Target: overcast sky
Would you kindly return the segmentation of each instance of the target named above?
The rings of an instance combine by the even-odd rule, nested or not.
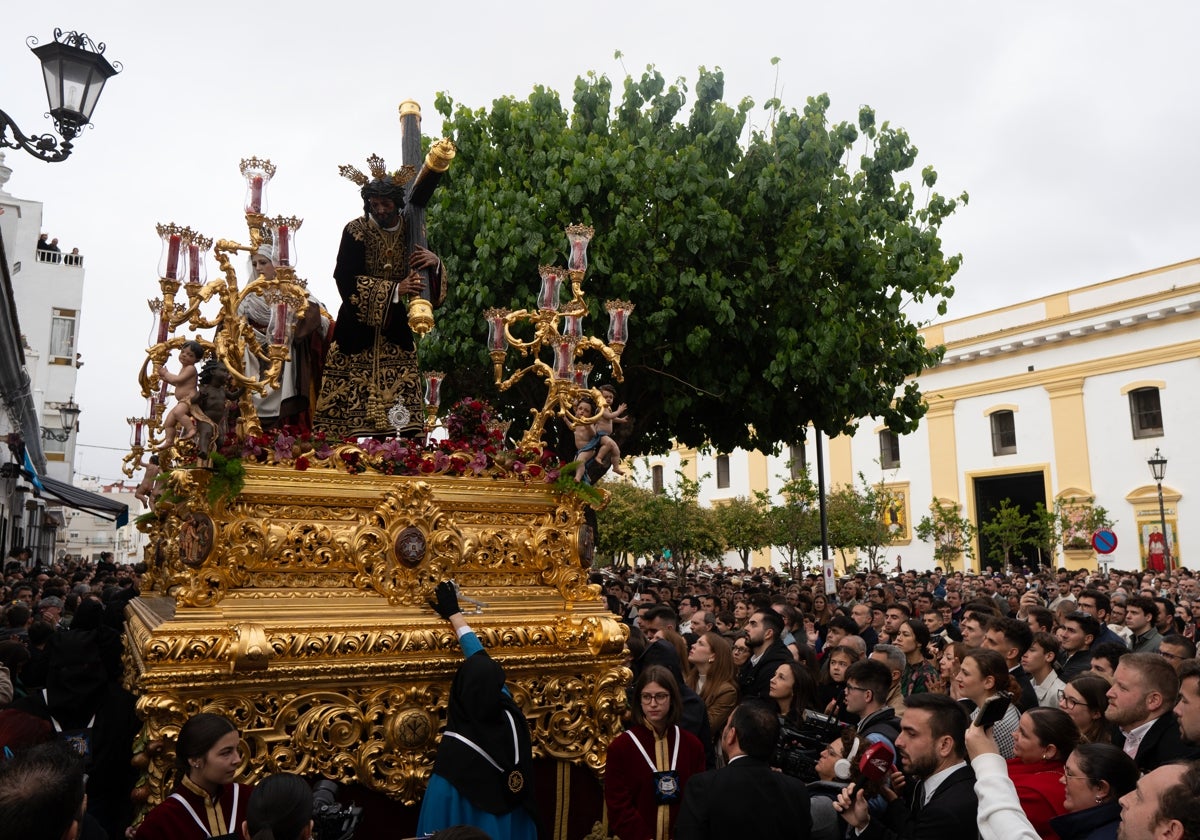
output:
[[[378,151],[394,167],[400,160],[396,105],[408,97],[422,103],[425,134],[440,136],[441,118],[432,110],[435,91],[446,91],[458,102],[482,109],[504,94],[524,99],[537,83],[569,96],[576,76],[592,70],[618,80],[653,62],[667,78],[694,81],[699,65],[724,69],[727,102],[753,97],[755,124],[766,122],[761,105],[779,84],[785,104],[798,108],[809,94],[829,92],[834,119],[853,119],[863,103],[908,132],[921,153],[912,180],[924,164],[936,167],[942,193],[970,192],[971,201],[943,229],[945,251],[964,255],[949,318],[1197,257],[1200,112],[1200,4],[1189,2],[827,2],[545,2],[406,4],[167,3],[61,0],[52,4],[9,3],[0,17],[0,104],[27,133],[49,131],[39,65],[24,43],[28,34],[47,42],[55,27],[88,32],[125,71],[109,81],[89,130],[66,163],[42,164],[20,151],[8,151],[11,194],[45,202],[44,230],[86,255],[78,401],[83,409],[76,473],[111,480],[119,477],[120,452],[129,442],[125,418],[145,411],[135,381],[151,323],[145,300],[158,295],[156,222],[176,221],[215,238],[245,239],[240,158],[269,157],[279,168],[269,193],[270,213],[300,216],[299,272],[328,307],[337,308],[331,272],[341,227],[361,208],[353,187],[336,170]]]

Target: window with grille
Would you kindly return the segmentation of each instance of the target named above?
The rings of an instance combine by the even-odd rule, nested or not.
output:
[[[718,455],[716,459],[716,480],[718,489],[727,489],[730,485],[730,464],[728,455]]]
[[[1159,388],[1153,387],[1135,389],[1129,392],[1129,400],[1133,435],[1134,439],[1163,436],[1164,432]]]
[[[886,469],[892,469],[900,467],[900,447],[899,436],[890,430],[885,430],[879,433],[880,451],[880,462],[882,467]]]
[[[791,444],[789,447],[789,465],[790,477],[794,480],[803,477],[806,473],[806,451],[803,444]]]
[[[1013,412],[1008,410],[995,411],[990,416],[992,444],[994,456],[1016,454],[1017,448],[1015,430],[1015,417]]]

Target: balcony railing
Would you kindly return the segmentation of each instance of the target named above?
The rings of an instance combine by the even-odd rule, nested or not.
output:
[[[37,262],[50,264],[71,266],[76,267],[82,267],[84,258],[82,254],[74,254],[49,251],[38,249],[36,253]]]

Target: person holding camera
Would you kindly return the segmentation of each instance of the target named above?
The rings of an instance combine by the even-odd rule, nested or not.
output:
[[[808,789],[800,780],[772,770],[769,761],[779,737],[780,722],[771,704],[753,698],[737,706],[721,734],[720,742],[727,759],[726,767],[693,776],[685,788],[675,835],[676,840],[712,840],[740,836],[806,839],[810,837],[811,821]]]
[[[465,657],[453,680],[448,705],[446,725],[420,811],[416,834],[424,836],[455,825],[472,825],[495,837],[528,840],[537,840],[533,782],[531,740],[527,720],[506,687],[504,668],[489,656],[460,611],[455,584],[445,580],[437,585],[431,607],[454,628]]]

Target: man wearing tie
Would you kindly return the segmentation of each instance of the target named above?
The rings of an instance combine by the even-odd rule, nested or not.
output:
[[[851,784],[839,795],[835,807],[853,831],[847,836],[876,840],[944,840],[976,825],[978,803],[974,791],[975,775],[966,760],[964,737],[969,720],[962,707],[946,695],[936,694],[910,695],[901,722],[901,731],[895,743],[904,771],[893,775],[893,783],[899,790],[885,789],[884,796],[890,801],[882,818],[871,819],[865,797]]]

